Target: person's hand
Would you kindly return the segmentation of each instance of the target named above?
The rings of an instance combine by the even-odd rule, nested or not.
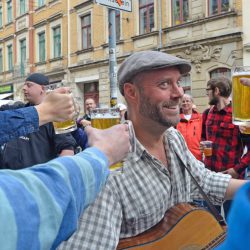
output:
[[[239,128],[240,132],[244,134],[245,132],[248,128],[249,127],[243,126],[239,126]]]
[[[221,173],[228,174],[232,176],[232,178],[236,179],[240,176],[239,175],[233,168],[230,168],[226,170],[221,172]]]
[[[204,151],[204,146],[203,142],[200,142],[199,147],[199,148],[202,154]]]
[[[243,85],[250,86],[250,79],[248,78],[240,78],[240,81]]]
[[[85,128],[88,138],[88,142],[89,146],[94,146],[101,150],[108,158],[109,160],[109,164],[112,165],[118,162],[119,162],[126,157],[129,151],[130,145],[129,138],[128,125],[126,124],[119,124],[107,129],[102,130],[93,128],[94,127],[88,126]]]
[[[85,129],[86,126],[90,126],[91,125],[91,121],[90,121],[83,119],[79,122]]]
[[[59,88],[47,94],[42,103],[34,107],[37,109],[37,110],[39,118],[39,124],[40,126],[46,123],[54,121],[62,121],[69,120],[75,117],[75,112],[76,114],[74,102],[71,94],[69,94],[69,88],[63,87],[64,88]]]

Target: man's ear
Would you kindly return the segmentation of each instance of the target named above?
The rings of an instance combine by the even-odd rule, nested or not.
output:
[[[128,83],[125,83],[123,87],[124,91],[124,96],[129,99],[134,100],[136,98],[137,94],[135,85],[131,83],[127,82]]]
[[[41,85],[42,89],[41,94],[46,93],[46,87],[42,85],[42,87]]]
[[[220,91],[218,87],[215,87],[214,92],[215,95],[219,95],[220,93]]]

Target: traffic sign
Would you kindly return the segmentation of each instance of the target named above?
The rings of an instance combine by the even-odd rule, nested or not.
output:
[[[104,5],[108,7],[113,9],[117,9],[129,12],[132,12],[132,0],[96,0],[96,3],[98,3],[102,5]]]

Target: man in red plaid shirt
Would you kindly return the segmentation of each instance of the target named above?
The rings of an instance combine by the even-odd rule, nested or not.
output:
[[[208,81],[206,90],[211,108],[207,110],[203,113],[203,123],[202,140],[208,140],[213,142],[213,151],[212,156],[205,157],[204,162],[206,167],[216,172],[221,172],[229,174],[234,178],[243,178],[244,176],[245,170],[250,163],[250,153],[248,152],[243,156],[244,147],[250,148],[249,145],[249,135],[241,134],[238,126],[232,124],[232,107],[230,99],[230,95],[232,90],[232,85],[230,80],[224,77],[219,77]],[[230,205],[228,200],[224,205],[225,214],[227,214],[227,205]]]

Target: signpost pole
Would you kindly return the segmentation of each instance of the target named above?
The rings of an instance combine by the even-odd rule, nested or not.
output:
[[[114,9],[108,9],[109,15],[109,69],[110,89],[110,103],[111,107],[113,107],[117,105],[117,71],[116,52],[116,33],[115,18],[116,14]]]

